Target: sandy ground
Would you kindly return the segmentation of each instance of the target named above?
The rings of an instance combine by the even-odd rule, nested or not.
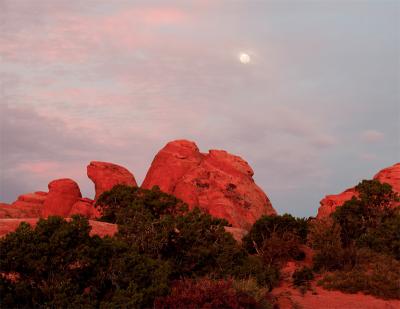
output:
[[[307,254],[311,252],[306,252],[306,260],[302,262],[288,262],[286,266],[282,269],[282,277],[283,279],[279,287],[273,289],[272,294],[280,308],[278,309],[321,309],[400,309],[400,300],[383,300],[372,296],[359,293],[355,294],[346,294],[339,291],[332,291],[326,290],[316,284],[317,278],[312,282],[309,290],[303,295],[299,289],[293,287],[291,283],[291,276],[296,269],[302,266],[311,266],[312,254]]]

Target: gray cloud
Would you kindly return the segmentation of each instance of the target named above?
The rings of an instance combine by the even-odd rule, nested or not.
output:
[[[195,140],[203,151],[213,148],[221,148],[240,155],[252,164],[257,181],[270,197],[276,209],[300,215],[315,215],[319,200],[325,194],[339,192],[398,160],[400,152],[400,98],[398,60],[399,49],[398,2],[389,0],[379,4],[375,1],[352,2],[345,6],[332,2],[218,2],[146,1],[133,3],[121,0],[109,2],[51,1],[30,2],[21,0],[6,0],[1,2],[0,55],[3,61],[0,69],[1,139],[1,200],[12,201],[19,193],[44,188],[52,178],[71,177],[77,179],[86,195],[94,194],[92,185],[85,175],[85,166],[89,160],[106,160],[124,165],[132,171],[138,180],[142,180],[155,153],[169,140],[184,138]],[[242,51],[248,52],[252,58],[251,64],[241,65],[236,56]]]

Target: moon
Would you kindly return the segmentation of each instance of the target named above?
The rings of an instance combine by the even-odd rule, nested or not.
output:
[[[239,57],[239,61],[243,64],[248,64],[251,60],[250,56],[246,53],[240,53]]]

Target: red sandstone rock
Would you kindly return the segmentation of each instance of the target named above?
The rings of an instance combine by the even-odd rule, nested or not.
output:
[[[242,242],[243,237],[248,233],[248,231],[244,229],[240,228],[230,227],[226,226],[225,229],[226,232],[231,233],[233,237],[237,242],[241,244]]]
[[[78,184],[74,181],[70,179],[59,179],[53,181],[48,184],[49,192],[43,205],[41,216],[43,217],[47,217],[51,215],[56,215],[64,217],[68,216],[71,210],[73,205],[82,197]]]
[[[21,222],[25,222],[29,223],[33,228],[39,219],[40,218],[8,218],[6,219],[0,219],[0,238],[11,232],[15,231]],[[98,235],[101,237],[107,236],[112,236],[118,231],[117,225],[109,223],[89,220],[89,223],[92,228],[89,235]],[[71,219],[66,219],[69,220]]]
[[[343,203],[350,199],[354,196],[357,196],[357,193],[354,187],[349,189],[348,189],[341,193],[336,195],[328,195],[320,201],[320,206],[318,210],[317,218],[322,218],[327,217],[339,206],[343,205]],[[400,193],[400,163],[397,163],[392,166],[384,169],[377,173],[373,178],[383,183],[387,183],[391,185],[394,192]],[[398,206],[397,202],[394,206]]]
[[[74,203],[68,215],[70,217],[75,214],[79,214],[88,218],[93,219],[100,217],[100,213],[94,206],[94,201],[90,199],[86,198],[82,198],[80,199]]]
[[[93,161],[87,166],[87,174],[90,179],[94,182],[95,186],[95,200],[105,191],[109,190],[113,187],[118,184],[122,184],[136,187],[137,185],[136,181],[133,175],[125,168],[121,166],[114,164],[105,162]]]
[[[318,210],[318,213],[317,218],[320,218],[329,217],[330,214],[333,213],[338,206],[342,206],[344,202],[345,202],[351,199],[352,197],[357,195],[355,188],[350,188],[339,194],[335,195],[329,195],[325,196],[325,198],[320,201],[320,205],[321,205]]]
[[[169,142],[155,157],[143,183],[141,187],[149,189],[156,185],[163,191],[176,196],[186,202],[190,208],[199,207],[207,211],[213,216],[226,219],[235,227],[247,229],[262,215],[276,214],[267,196],[255,183],[252,177],[253,171],[246,161],[239,157],[220,150],[210,150],[208,154],[200,153],[195,143],[183,140]]]
[[[377,173],[374,177],[374,179],[378,180],[382,183],[387,183],[391,185],[394,192],[400,193],[400,163],[397,163],[392,166],[384,169]]]
[[[154,185],[158,185],[162,191],[169,193],[173,192],[175,186],[178,182],[188,171],[193,169],[199,165],[202,160],[203,155],[200,153],[198,148],[195,143],[184,140],[176,140],[178,141],[169,142],[163,149],[158,152],[153,161],[142,184],[143,188],[151,189]]]
[[[37,192],[24,194],[19,196],[17,200],[10,205],[2,203],[0,203],[0,218],[6,218],[29,217],[39,217],[42,210],[45,199],[48,193],[39,191]]]

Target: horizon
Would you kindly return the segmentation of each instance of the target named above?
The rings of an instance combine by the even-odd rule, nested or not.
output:
[[[335,1],[327,2],[286,1],[282,2],[252,2],[170,1],[167,5],[160,1],[115,1],[108,3],[44,0],[37,3],[24,1],[6,0],[0,4],[0,62],[1,103],[0,140],[1,149],[0,202],[13,202],[20,194],[36,191],[47,191],[47,183],[58,178],[73,178],[79,185],[84,197],[94,198],[94,185],[86,175],[86,166],[91,161],[105,161],[125,166],[141,184],[155,155],[169,141],[179,139],[194,140],[202,153],[212,149],[223,149],[246,160],[254,170],[254,180],[264,191],[279,214],[288,213],[302,217],[315,216],[321,199],[327,194],[337,194],[400,161],[400,3],[396,1],[378,2],[374,1],[350,2],[344,6]]]

